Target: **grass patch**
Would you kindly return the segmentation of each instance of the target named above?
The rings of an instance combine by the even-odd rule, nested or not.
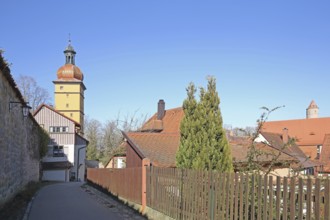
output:
[[[0,208],[0,219],[13,220],[21,220],[24,216],[27,206],[37,191],[43,187],[47,185],[51,184],[51,182],[31,182],[26,185],[24,189],[17,194],[14,198],[10,200],[2,206]]]

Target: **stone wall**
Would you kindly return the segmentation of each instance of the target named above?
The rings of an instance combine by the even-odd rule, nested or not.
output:
[[[31,181],[39,181],[39,144],[38,125],[30,113],[26,118],[23,117],[21,105],[24,101],[23,97],[17,88],[15,83],[10,73],[10,70],[0,52],[0,206],[6,202],[22,189]],[[13,101],[21,103],[12,105],[13,109],[9,109],[9,103]]]

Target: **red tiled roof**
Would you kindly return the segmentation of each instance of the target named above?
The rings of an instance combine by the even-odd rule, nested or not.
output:
[[[140,152],[144,158],[149,158],[153,165],[161,167],[175,167],[175,163],[176,153],[179,147],[180,137],[180,133],[160,133],[138,132],[129,132],[124,134],[134,146]]]
[[[141,130],[143,132],[152,132],[171,133],[175,133],[173,132],[179,133],[180,131],[180,125],[181,121],[184,116],[184,112],[182,108],[180,107],[178,108],[170,109],[165,111],[165,114],[162,120],[157,120],[157,113],[152,116],[143,126]]]
[[[263,137],[267,140],[271,147],[272,147],[280,151],[284,152],[284,153],[293,157],[300,161],[300,165],[303,167],[307,168],[308,167],[313,167],[318,166],[310,160],[296,144],[293,144],[289,146],[285,146],[285,144],[283,142],[282,136],[281,134],[266,132],[260,132]]]
[[[262,130],[263,132],[282,133],[283,128],[287,128],[289,136],[297,139],[296,143],[300,146],[321,145],[323,141],[325,134],[330,133],[330,116],[325,118],[319,118],[303,119],[295,120],[273,121],[267,122],[263,125]]]
[[[324,164],[324,171],[326,172],[330,172],[330,134],[326,134],[324,138],[323,145],[322,144],[322,149],[320,157],[320,161]]]
[[[247,157],[249,151],[249,147],[250,147],[252,143],[250,138],[247,138],[229,137],[229,141],[231,148],[232,155],[234,164],[237,163],[246,163],[248,158]],[[274,156],[274,155],[278,155],[279,150],[268,145],[264,143],[254,143],[256,150],[259,150],[265,153],[261,155],[257,158],[254,158],[260,162],[268,162],[275,157]],[[284,153],[279,155],[278,160],[280,162],[290,162],[297,161],[297,159],[296,159],[290,155]]]

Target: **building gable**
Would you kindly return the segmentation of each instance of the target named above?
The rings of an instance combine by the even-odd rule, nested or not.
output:
[[[75,133],[76,125],[77,123],[70,119],[69,119],[60,113],[48,106],[44,105],[40,106],[34,115],[34,116],[37,121],[46,131],[51,132],[57,132],[55,133],[63,132],[63,127],[66,127],[67,130],[65,130],[66,132],[71,133]],[[52,127],[61,127],[61,130],[58,132],[52,130],[51,131]]]

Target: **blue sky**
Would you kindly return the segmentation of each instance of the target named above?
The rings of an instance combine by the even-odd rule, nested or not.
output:
[[[52,1],[38,0],[23,1],[13,0],[3,0],[1,4],[1,19],[0,46],[5,52],[4,56],[12,64],[11,68],[14,78],[20,74],[34,77],[40,86],[46,88],[53,98],[54,86],[52,81],[56,79],[56,70],[65,63],[63,51],[67,45],[70,32],[73,46],[77,52],[76,65],[80,67],[85,77],[84,82],[87,88],[85,95],[85,112],[89,117],[104,121],[132,114],[137,111],[137,117],[143,114],[151,115],[156,111],[158,99],[165,99],[167,109],[181,106],[186,96],[185,89],[190,82],[194,82],[197,86],[206,86],[206,77],[211,74],[217,78],[217,86],[221,101],[220,105],[224,123],[240,127],[253,126],[261,113],[260,107],[265,106],[271,108],[282,105],[287,106],[271,114],[270,120],[278,120],[304,118],[306,108],[313,98],[320,108],[320,117],[330,117],[329,91],[330,67],[330,1],[322,0],[316,1],[292,0],[254,1],[230,1],[140,0],[65,1],[61,0]]]

